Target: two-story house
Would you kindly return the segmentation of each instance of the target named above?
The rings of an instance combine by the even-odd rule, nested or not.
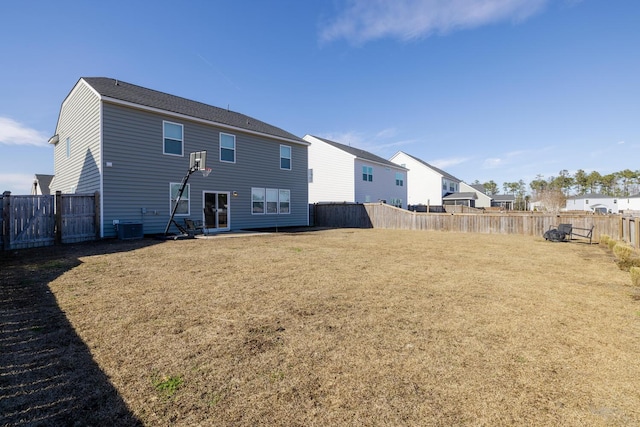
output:
[[[365,203],[383,201],[388,204],[403,208],[407,208],[407,169],[369,152],[330,140],[310,135],[306,135],[302,138],[309,143],[309,203],[339,202]]]
[[[209,231],[221,231],[263,227],[308,225],[307,148],[309,144],[295,135],[246,115],[110,78],[92,77],[79,80],[62,103],[55,133],[48,141],[54,145],[54,178],[50,186],[52,192],[75,193],[100,193],[101,237],[116,237],[115,223],[138,222],[143,224],[145,234],[163,233],[174,206],[182,180],[189,168],[190,152],[207,151],[206,165],[213,170],[207,178],[196,172],[190,178],[176,210],[176,220],[182,222],[184,218],[201,219]]]
[[[402,151],[399,151],[391,157],[390,161],[408,169],[408,205],[443,206],[443,197],[452,193],[456,193],[460,191],[459,187],[461,180],[446,172],[429,164],[423,160]]]

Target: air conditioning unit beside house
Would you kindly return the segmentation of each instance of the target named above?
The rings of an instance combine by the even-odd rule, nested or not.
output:
[[[121,240],[141,239],[144,237],[143,228],[143,224],[139,223],[120,223],[116,225],[117,229],[118,238]]]

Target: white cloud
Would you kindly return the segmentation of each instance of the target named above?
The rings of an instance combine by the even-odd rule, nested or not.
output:
[[[389,149],[411,144],[417,141],[413,139],[403,140],[399,140],[395,139],[397,132],[395,128],[388,128],[376,132],[371,135],[361,132],[354,131],[321,133],[316,136],[373,153],[384,158],[389,157]]]
[[[429,161],[428,163],[440,169],[446,170],[447,168],[459,165],[466,162],[470,160],[470,158],[460,157],[444,159],[438,159],[433,161]]]
[[[9,191],[16,195],[23,195],[30,194],[34,179],[34,174],[12,173],[0,173],[0,192]]]
[[[499,158],[487,158],[483,163],[483,168],[490,169],[498,168],[499,167],[503,165],[503,160]]]
[[[354,44],[360,44],[368,41],[386,37],[396,38],[405,41],[427,37],[434,33],[442,34],[462,29],[467,29],[502,21],[520,22],[541,11],[550,0],[377,0],[348,0],[348,5],[339,16],[320,31],[320,40],[325,43],[340,39],[345,39]]]
[[[13,145],[24,145],[47,146],[48,140],[44,133],[38,131],[27,127],[24,125],[12,119],[5,117],[0,117],[0,144]]]

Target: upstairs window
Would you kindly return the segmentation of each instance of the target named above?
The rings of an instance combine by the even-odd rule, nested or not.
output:
[[[69,158],[71,153],[71,142],[69,137],[67,137],[66,140],[66,157]]]
[[[163,121],[163,154],[174,155],[179,156],[183,156],[183,125],[171,122]]]
[[[373,180],[373,167],[367,166],[363,166],[362,169],[362,173],[363,181],[367,181],[372,182]]]
[[[291,170],[291,147],[289,146],[284,145],[280,145],[280,169],[287,170]]]
[[[396,186],[403,186],[404,182],[404,175],[400,172],[396,172],[395,175],[395,180]]]
[[[236,163],[236,158],[235,154],[236,152],[236,140],[235,135],[220,133],[220,161],[223,162]]]
[[[313,183],[313,169],[311,168],[309,169],[308,170],[308,183]]]

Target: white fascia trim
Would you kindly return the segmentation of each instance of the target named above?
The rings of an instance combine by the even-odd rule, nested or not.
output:
[[[396,164],[390,165],[386,163],[382,163],[367,159],[359,157],[354,157],[357,159],[363,162],[364,163],[370,163],[386,167],[398,169],[400,171],[409,171],[409,169]]]
[[[244,128],[237,127],[209,120],[202,119],[187,115],[147,106],[108,97],[101,97],[102,101],[137,109],[166,115],[178,118],[184,119],[214,126],[230,130],[278,140],[300,145],[308,146],[310,143],[290,139],[269,134],[255,131],[248,130]]]
[[[103,222],[104,214],[104,158],[103,135],[103,106],[102,102],[99,102],[99,114],[100,118],[99,123],[99,158],[99,173],[100,203],[99,207],[100,211],[100,238],[104,238],[104,220]]]

